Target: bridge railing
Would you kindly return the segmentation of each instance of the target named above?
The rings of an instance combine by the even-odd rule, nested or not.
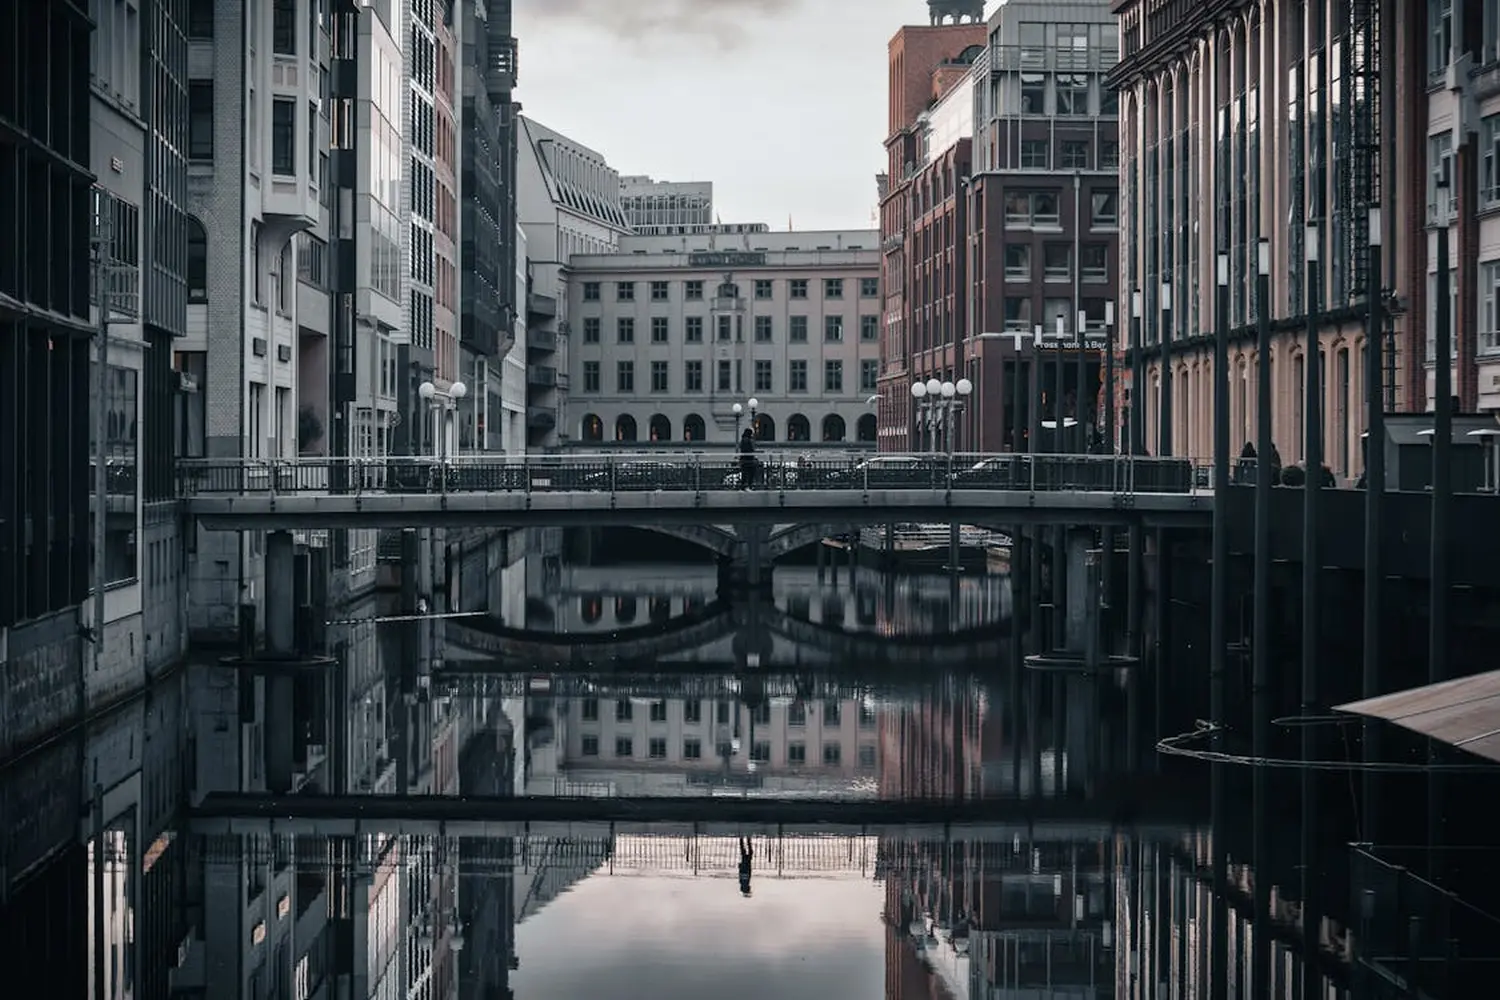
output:
[[[813,490],[901,490],[1150,493],[1187,494],[1209,486],[1205,463],[1183,458],[1033,454],[882,454],[877,456],[808,454],[756,455],[753,465],[740,456],[708,454],[571,454],[518,456],[471,455],[442,460],[426,457],[338,458],[311,456],[292,458],[183,459],[178,464],[179,495],[232,494],[330,494],[391,493],[704,492],[742,489],[749,469],[751,488],[776,491]]]

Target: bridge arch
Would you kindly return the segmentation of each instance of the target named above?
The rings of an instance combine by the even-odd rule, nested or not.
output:
[[[835,532],[829,525],[816,523],[804,523],[785,527],[775,531],[769,536],[767,552],[770,559],[774,561],[806,546],[810,545]]]
[[[738,539],[732,530],[715,525],[703,524],[671,524],[667,523],[645,524],[624,523],[616,526],[655,533],[691,543],[707,550],[719,557],[728,557],[734,554]]]

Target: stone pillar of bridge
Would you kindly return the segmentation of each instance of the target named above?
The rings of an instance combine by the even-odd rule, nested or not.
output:
[[[736,540],[732,554],[720,562],[719,583],[720,591],[768,590],[771,584],[772,566],[769,541],[771,526],[766,524],[738,524],[733,527]]]
[[[278,661],[288,664],[288,669],[271,669],[263,674],[264,698],[262,717],[265,780],[267,792],[288,794],[292,790],[295,753],[295,675],[289,665],[299,656],[296,622],[297,597],[300,589],[297,584],[295,542],[290,531],[274,531],[267,534],[265,553],[265,612],[266,656],[268,666]]]
[[[1097,626],[1097,583],[1096,550],[1094,530],[1087,528],[1068,528],[1064,534],[1064,550],[1065,562],[1063,606],[1065,646],[1068,651],[1081,655],[1086,653],[1093,643],[1090,631]]]

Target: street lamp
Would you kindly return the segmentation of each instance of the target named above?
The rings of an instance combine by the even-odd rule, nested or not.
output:
[[[418,392],[422,399],[427,401],[433,412],[435,432],[434,447],[435,457],[442,459],[447,457],[447,436],[448,422],[446,414],[449,409],[456,410],[459,401],[467,396],[467,385],[461,381],[452,382],[446,391],[438,388],[432,381],[425,381],[419,385]]]
[[[911,393],[917,403],[919,424],[926,422],[931,440],[935,444],[939,427],[943,428],[946,450],[950,456],[953,452],[953,430],[956,425],[956,415],[962,408],[966,399],[973,391],[973,384],[968,378],[961,378],[956,382],[931,378],[925,382],[917,381],[912,384]]]
[[[748,412],[752,430],[756,428],[756,416],[761,402],[756,398],[752,397],[746,405],[736,402],[732,405],[731,410],[735,418],[735,437],[737,442],[741,433],[741,426],[748,407]]]

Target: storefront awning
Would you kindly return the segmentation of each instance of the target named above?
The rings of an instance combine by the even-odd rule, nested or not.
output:
[[[1337,706],[1338,711],[1384,720],[1500,764],[1500,670],[1480,674]]]

